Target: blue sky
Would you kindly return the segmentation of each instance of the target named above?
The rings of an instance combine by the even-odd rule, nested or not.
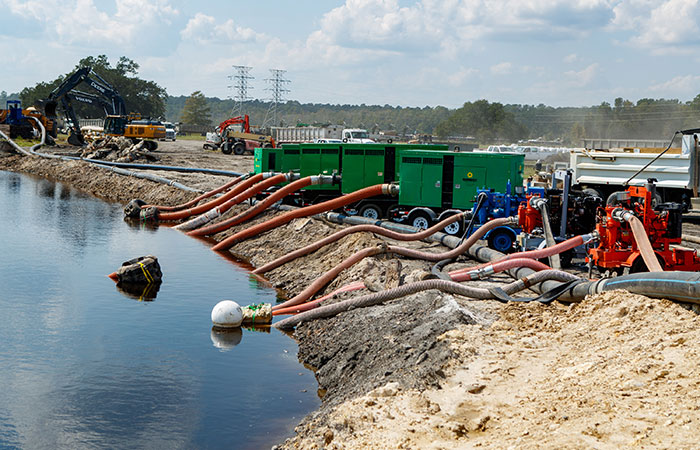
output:
[[[207,96],[229,97],[233,64],[251,66],[250,97],[268,100],[270,69],[284,69],[289,80],[287,98],[299,102],[460,107],[464,102],[482,99],[506,103],[588,106],[621,97],[634,101],[643,98],[675,98],[686,102],[700,93],[700,0],[400,0],[290,1],[70,0],[0,0],[0,50],[4,65],[0,89],[12,93],[41,81],[49,81],[71,70],[83,56],[106,54],[114,64],[123,54],[140,64],[139,75],[166,88],[170,95],[187,95],[199,89]]]

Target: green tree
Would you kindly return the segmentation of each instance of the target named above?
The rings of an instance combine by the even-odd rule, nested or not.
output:
[[[75,67],[75,71],[82,67],[91,67],[93,72],[110,84],[119,95],[123,98],[128,112],[136,112],[145,117],[160,118],[165,116],[165,104],[167,96],[166,90],[153,81],[146,81],[137,76],[139,65],[127,57],[121,56],[114,68],[104,54],[96,57],[91,56],[81,59]],[[49,95],[65,78],[69,76],[72,72],[49,82],[41,82],[33,87],[23,89],[20,94],[23,104],[40,107],[42,99],[46,99]],[[104,111],[93,106],[81,104],[74,102],[74,110],[79,117],[104,117]],[[75,87],[80,90],[98,95],[100,94],[84,82]]]
[[[467,102],[461,108],[457,110],[448,118],[437,126],[435,131],[441,137],[452,135],[472,136],[482,141],[488,141],[496,139],[515,140],[527,137],[528,131],[526,127],[516,121],[512,113],[506,111],[501,103],[490,103],[486,100],[479,100],[475,102]]]
[[[201,126],[207,126],[211,125],[210,108],[204,95],[201,91],[195,91],[186,100],[182,111],[180,121],[187,124]]]

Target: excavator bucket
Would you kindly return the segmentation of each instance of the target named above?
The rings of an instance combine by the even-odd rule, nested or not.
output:
[[[71,129],[70,134],[67,140],[69,144],[76,146],[83,146],[86,144],[83,137],[81,133],[76,133],[75,130]]]

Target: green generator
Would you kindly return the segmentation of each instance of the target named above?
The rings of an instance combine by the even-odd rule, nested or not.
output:
[[[464,210],[471,209],[476,196],[477,189],[484,188],[492,189],[498,192],[505,192],[509,180],[512,186],[523,186],[524,155],[510,154],[494,154],[462,152],[436,152],[417,150],[407,150],[401,153],[399,169],[401,174],[400,181],[399,205],[403,207],[426,207],[438,211],[449,208]]]

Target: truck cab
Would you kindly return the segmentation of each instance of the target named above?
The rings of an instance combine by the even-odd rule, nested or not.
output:
[[[348,143],[374,143],[375,141],[369,138],[369,135],[367,131],[363,129],[344,129],[342,133],[342,141]]]

